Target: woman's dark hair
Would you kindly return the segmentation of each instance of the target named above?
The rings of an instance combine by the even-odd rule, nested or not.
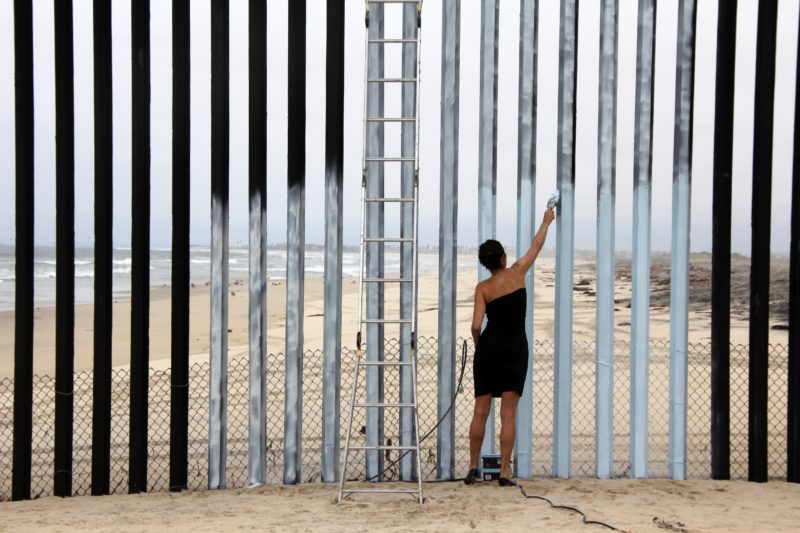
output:
[[[490,271],[493,271],[501,267],[501,259],[505,254],[504,248],[498,240],[490,239],[479,246],[479,262]]]

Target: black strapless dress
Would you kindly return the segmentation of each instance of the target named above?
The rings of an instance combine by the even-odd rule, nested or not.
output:
[[[487,325],[481,334],[475,354],[473,366],[475,397],[490,394],[494,397],[500,397],[502,392],[514,391],[521,395],[524,387],[528,363],[528,343],[525,330],[526,300],[526,291],[524,287],[493,300],[486,305]]]

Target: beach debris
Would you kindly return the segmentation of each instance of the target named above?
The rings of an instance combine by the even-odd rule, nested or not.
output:
[[[689,533],[689,530],[685,528],[685,524],[678,521],[672,522],[656,517],[653,518],[653,523],[659,528],[680,533]]]

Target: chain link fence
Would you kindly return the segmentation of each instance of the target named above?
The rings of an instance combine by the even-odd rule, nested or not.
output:
[[[572,476],[594,476],[595,467],[595,350],[592,342],[575,342],[573,355]],[[710,477],[710,345],[692,344],[688,352],[687,475],[693,478]],[[247,485],[248,389],[248,362],[246,354],[231,354],[228,371],[228,412],[227,487],[241,487]],[[535,342],[533,393],[533,476],[552,475],[553,343],[549,339]],[[649,418],[649,476],[659,478],[668,475],[668,411],[669,341],[657,340],[650,343]],[[151,370],[149,383],[148,490],[161,491],[169,489],[170,371]],[[32,494],[34,498],[53,494],[54,378],[34,376],[32,455]],[[302,481],[321,481],[322,390],[322,351],[312,350],[304,354]],[[787,407],[788,347],[772,344],[769,358],[769,477],[785,479],[786,465],[785,415]],[[208,363],[195,364],[190,368],[189,489],[201,490],[207,487]],[[747,478],[748,395],[748,347],[731,346],[731,478]],[[92,372],[75,373],[73,460],[73,493],[78,496],[91,493]],[[267,358],[267,481],[280,484],[283,470],[284,355],[278,353]],[[127,493],[130,376],[128,370],[116,369],[112,376],[111,492]],[[615,344],[614,387],[614,474],[621,477],[629,475],[629,452],[630,344]],[[418,339],[418,381],[420,436],[429,432],[437,424],[437,370],[438,344],[435,338]],[[13,450],[13,379],[0,380],[0,500],[10,500]],[[461,394],[455,397],[456,472],[465,472],[468,464],[468,432],[472,414],[472,344],[470,340]],[[344,447],[355,352],[347,349],[342,354],[340,438]],[[421,443],[421,461],[424,480],[436,477],[436,431]],[[385,408],[382,440],[399,443],[399,417],[396,409]],[[348,479],[365,478],[365,453],[352,451],[346,473]],[[384,389],[385,401],[399,401],[399,376],[385,369]],[[383,479],[398,479],[397,451],[382,455]],[[351,432],[353,444],[363,443],[366,425],[363,413],[356,413]],[[399,341],[386,340],[385,357],[398,357]],[[499,436],[499,416],[495,419]]]

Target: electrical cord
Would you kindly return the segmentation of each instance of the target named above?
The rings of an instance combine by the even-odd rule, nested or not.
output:
[[[441,424],[453,408],[458,394],[463,391],[462,385],[466,367],[467,357],[467,341],[465,340],[462,346],[461,366],[460,373],[456,390],[448,408],[435,425],[424,435],[419,440],[420,443],[424,441],[433,434],[433,433]],[[401,454],[380,472],[368,478],[366,478],[362,481],[369,482],[379,478],[385,473],[399,463],[401,459],[407,455],[412,450],[406,450]],[[456,479],[426,481],[426,483],[435,482],[451,482],[462,481],[458,478]]]
[[[521,485],[513,481],[510,482],[518,487],[522,495],[527,499],[536,499],[545,501],[554,509],[563,509],[575,512],[581,515],[583,524],[592,524],[602,526],[615,531],[624,531],[604,522],[596,520],[592,520],[582,511],[576,507],[567,505],[554,504],[551,500],[543,496],[532,494],[528,494]]]

